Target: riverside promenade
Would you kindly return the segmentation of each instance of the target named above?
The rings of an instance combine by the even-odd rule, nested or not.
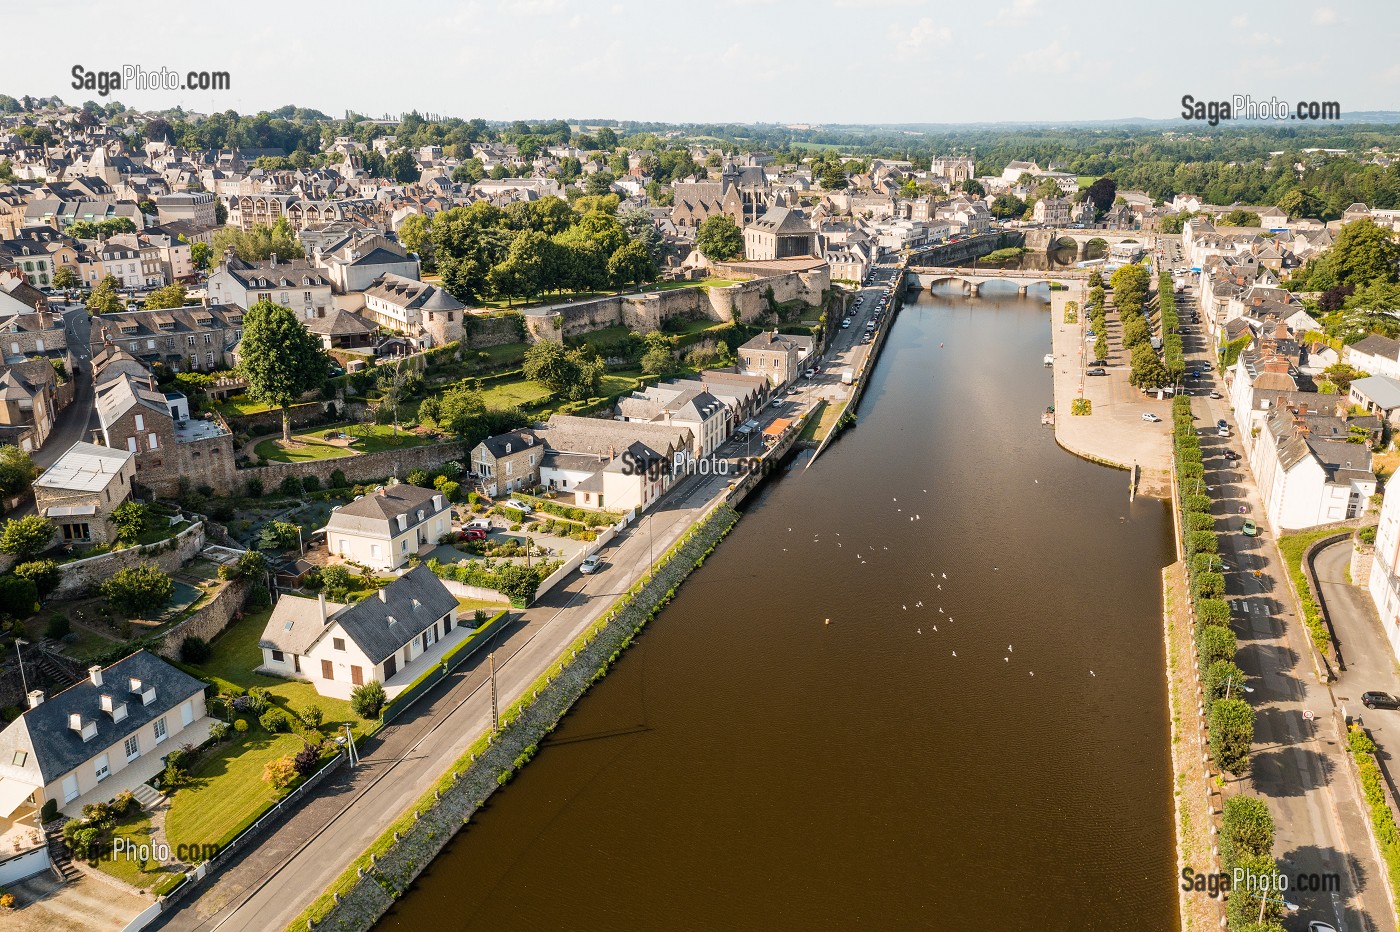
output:
[[[1107,322],[1112,349],[1106,364],[1107,376],[1086,377],[1086,363],[1092,359],[1093,344],[1085,339],[1087,321],[1083,308],[1086,289],[1083,282],[1075,282],[1068,289],[1050,291],[1056,440],[1063,448],[1083,458],[1126,470],[1136,466],[1140,471],[1138,492],[1158,497],[1169,496],[1171,402],[1144,394],[1129,384],[1129,363],[1121,342],[1121,327],[1115,315]],[[1092,413],[1084,417],[1071,414],[1072,402],[1080,396],[1091,400]],[[1079,307],[1076,323],[1065,324],[1064,311],[1068,301],[1075,301]],[[1151,412],[1162,419],[1157,424],[1143,421],[1142,414]]]

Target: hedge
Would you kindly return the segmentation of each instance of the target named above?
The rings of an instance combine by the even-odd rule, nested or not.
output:
[[[1211,572],[1199,575],[1193,582],[1192,587],[1193,595],[1198,599],[1218,598],[1224,595],[1224,576],[1220,573]]]
[[[1208,670],[1211,665],[1219,660],[1233,661],[1237,647],[1236,637],[1228,628],[1211,625],[1197,625],[1197,641],[1202,672]]]
[[[1198,601],[1196,607],[1198,621],[1203,625],[1215,626],[1228,628],[1231,618],[1231,610],[1228,602],[1218,598],[1203,598]]]
[[[1186,546],[1188,554],[1217,554],[1219,545],[1218,538],[1215,532],[1210,530],[1193,531],[1186,537]]]

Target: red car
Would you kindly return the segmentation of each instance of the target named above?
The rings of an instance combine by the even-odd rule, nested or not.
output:
[[[469,528],[461,532],[461,539],[465,541],[483,541],[487,539],[487,532],[480,528]]]

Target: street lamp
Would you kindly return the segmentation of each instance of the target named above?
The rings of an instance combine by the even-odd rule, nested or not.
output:
[[[22,645],[27,645],[29,642],[21,638],[16,638],[15,643],[20,669],[22,681],[22,687],[26,695],[28,694],[27,681],[24,672],[22,656],[20,649]]]
[[[1231,677],[1227,679],[1227,691],[1224,698],[1229,700],[1234,678]],[[1255,689],[1241,683],[1241,689],[1247,693],[1253,693]]]

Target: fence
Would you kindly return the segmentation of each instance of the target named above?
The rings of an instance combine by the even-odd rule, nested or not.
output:
[[[467,639],[444,655],[439,663],[424,673],[408,687],[385,706],[381,714],[382,723],[387,724],[407,710],[417,699],[483,648],[508,621],[510,612],[502,610]]]
[[[535,596],[536,601],[576,569],[586,557],[596,552],[617,536],[619,528],[625,525],[621,523],[614,526],[610,526],[599,532],[596,541],[589,546],[581,550],[566,561],[548,577],[540,583]]]

